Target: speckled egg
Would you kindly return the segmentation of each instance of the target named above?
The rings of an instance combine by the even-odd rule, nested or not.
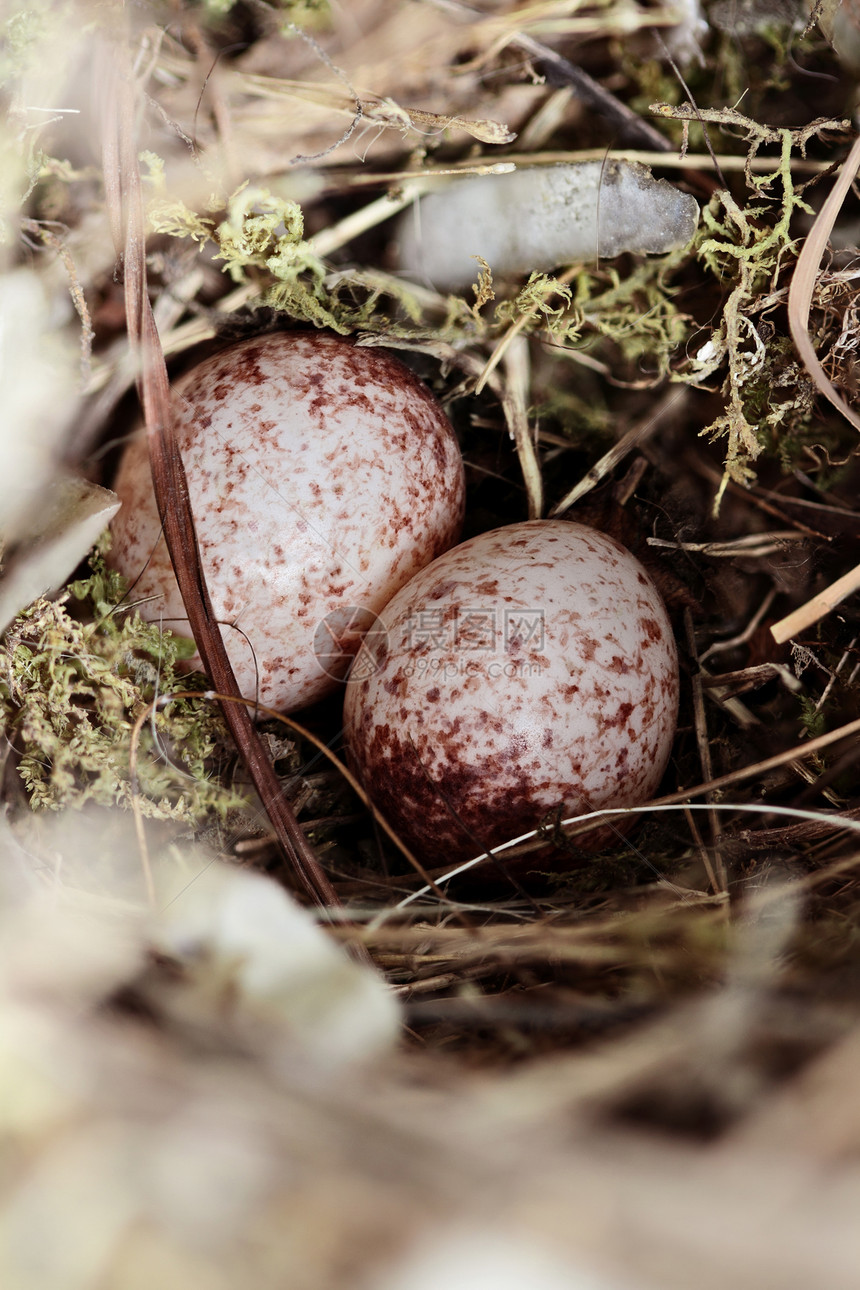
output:
[[[210,594],[242,692],[280,710],[297,710],[336,688],[372,617],[412,576],[458,540],[464,505],[463,464],[453,431],[439,404],[412,372],[386,351],[358,347],[325,333],[274,333],[241,342],[209,358],[182,377],[172,389],[177,429]],[[182,632],[187,621],[160,527],[143,435],[126,448],[114,487],[123,505],[113,524],[113,563],[134,583],[133,598],[144,615]]]
[[[385,629],[364,641],[347,688],[344,725],[352,762],[375,803],[407,844],[430,863],[457,862],[526,832],[560,811],[567,817],[603,806],[634,806],[654,795],[668,760],[676,724],[679,685],[676,646],[661,597],[640,563],[612,537],[577,523],[532,521],[485,533],[447,552],[402,587],[380,616]]]

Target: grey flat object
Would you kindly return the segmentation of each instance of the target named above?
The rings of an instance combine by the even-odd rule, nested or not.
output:
[[[486,260],[497,277],[547,270],[576,261],[616,256],[624,252],[663,253],[687,245],[696,231],[699,209],[695,199],[664,180],[655,180],[648,168],[638,163],[609,161],[524,169],[501,175],[475,176],[459,180],[421,199],[402,219],[399,232],[399,266],[417,281],[428,282],[439,290],[461,290],[476,280],[479,270],[476,255]]]

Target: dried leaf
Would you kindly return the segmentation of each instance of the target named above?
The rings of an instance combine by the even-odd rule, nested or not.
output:
[[[60,476],[54,479],[29,516],[28,531],[23,534],[25,545],[15,556],[0,582],[0,630],[5,629],[15,616],[39,597],[57,589],[68,579],[93,546],[119,508],[119,499],[109,490],[71,476]]]

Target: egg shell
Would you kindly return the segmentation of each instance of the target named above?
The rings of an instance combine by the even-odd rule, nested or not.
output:
[[[345,694],[345,731],[352,763],[372,799],[406,843],[428,862],[457,863],[532,829],[559,810],[567,817],[603,806],[637,806],[655,794],[669,756],[676,724],[679,686],[676,645],[662,599],[641,564],[613,538],[583,525],[561,521],[532,521],[481,534],[444,554],[397,593],[380,617],[386,631],[364,641]],[[605,828],[589,837],[590,846],[603,845],[615,834]]]
[[[361,348],[326,333],[274,333],[246,340],[203,361],[174,384],[172,399],[202,560],[216,615],[243,695],[285,711],[303,707],[339,686],[342,672],[320,648],[320,640],[334,640],[335,652],[355,653],[361,632],[401,585],[458,539],[464,507],[464,466],[453,431],[437,400],[409,369],[384,350]],[[141,435],[125,450],[114,487],[123,505],[113,524],[113,563],[134,583],[132,597],[146,617],[182,632],[187,622],[157,515],[145,438]]]

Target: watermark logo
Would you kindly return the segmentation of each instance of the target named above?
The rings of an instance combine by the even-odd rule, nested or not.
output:
[[[503,633],[505,649],[514,652],[518,650],[543,653],[545,646],[545,625],[543,610],[515,610],[505,609],[503,613]]]
[[[482,675],[488,678],[541,675],[545,640],[544,611],[461,605],[452,610],[439,608],[416,610],[406,619],[402,637],[403,645],[410,655],[404,662],[404,675],[430,677],[435,681],[444,682],[472,675]]]
[[[374,612],[363,606],[345,606],[331,612],[318,624],[314,636],[313,648],[316,659],[325,674],[343,683],[348,679],[365,680],[377,671],[385,654],[387,634],[382,622]],[[368,647],[358,653],[363,641]]]
[[[499,638],[497,630],[497,614],[495,610],[478,607],[460,607],[453,622],[455,650],[465,653],[495,653],[499,645]]]
[[[408,616],[405,624],[404,641],[407,648],[425,655],[450,656],[457,653],[468,654],[479,653],[509,656],[528,653],[539,654],[543,652],[545,640],[544,611],[474,606],[457,606],[454,614],[439,608],[418,610]]]
[[[489,678],[541,675],[545,642],[544,611],[476,606],[419,608],[408,615],[397,633],[398,664],[406,676],[427,676],[443,682],[470,675],[483,675]],[[388,657],[389,636],[378,615],[364,606],[345,606],[331,612],[317,625],[314,637],[314,654],[323,672],[337,681],[366,680],[381,669]]]
[[[438,684],[475,676],[486,679],[534,677],[542,675],[543,667],[538,662],[472,654],[445,657],[438,655],[416,655],[401,668],[405,677],[426,677]]]

